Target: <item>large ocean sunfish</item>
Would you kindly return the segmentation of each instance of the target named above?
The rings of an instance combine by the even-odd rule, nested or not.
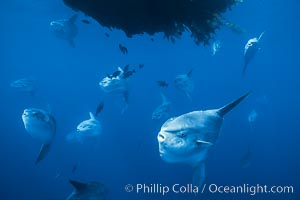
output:
[[[191,165],[194,169],[193,184],[197,186],[201,186],[204,180],[205,174],[205,162],[209,148],[215,144],[218,138],[223,119],[224,116],[244,99],[251,93],[249,92],[221,108],[201,111],[195,111],[187,113],[177,117],[171,118],[163,124],[157,137],[159,145],[159,149],[160,157],[165,161],[171,163],[182,163]]]
[[[47,112],[43,110],[35,108],[28,108],[30,109],[25,109],[22,115],[22,119],[26,130],[33,138],[40,140],[43,144],[41,148],[40,152],[36,160],[36,164],[38,164],[41,160],[45,158],[49,151],[56,132],[56,122],[54,118],[54,117]]]
[[[77,19],[78,15],[76,14],[67,19],[62,19],[51,21],[49,27],[50,32],[51,32],[58,38],[60,38],[68,41],[71,47],[75,47],[75,45],[74,40],[78,33],[78,29],[75,23]]]

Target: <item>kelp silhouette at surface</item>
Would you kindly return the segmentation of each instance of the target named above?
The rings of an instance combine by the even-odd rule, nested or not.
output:
[[[207,45],[213,34],[223,23],[220,19],[221,14],[232,7],[232,6],[240,1],[237,0],[63,0],[65,4],[77,11],[81,11],[87,15],[92,17],[104,27],[122,29],[128,37],[132,37],[133,35],[147,33],[152,35],[158,32],[163,32],[167,38],[173,40],[180,37],[184,31],[188,30],[191,32],[191,36],[197,44],[203,43]]]

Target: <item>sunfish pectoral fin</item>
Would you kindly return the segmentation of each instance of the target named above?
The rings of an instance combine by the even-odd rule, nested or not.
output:
[[[221,108],[217,110],[218,114],[222,117],[230,111],[236,106],[249,95],[250,95],[251,91],[249,91],[249,92],[243,95],[237,99],[228,104]]]
[[[194,69],[192,68],[187,74],[188,77],[191,77],[192,75],[192,73]]]
[[[205,144],[209,146],[213,145],[213,143],[201,140],[196,140],[196,142],[198,145],[203,144]]]
[[[96,120],[96,119],[92,112],[89,112],[90,119]]]
[[[84,190],[87,186],[87,184],[85,183],[80,182],[73,180],[70,179],[69,181],[74,187],[77,191]]]
[[[51,147],[51,146],[50,142],[49,144],[43,144],[41,148],[38,156],[36,160],[35,164],[37,164],[42,160],[44,159],[47,154],[48,154]]]
[[[205,179],[205,163],[203,162],[201,163],[199,163],[193,167],[193,185],[198,187],[199,189],[202,186]]]
[[[258,39],[258,43],[259,42],[261,38],[262,38],[265,33],[265,31],[263,31],[260,35]]]

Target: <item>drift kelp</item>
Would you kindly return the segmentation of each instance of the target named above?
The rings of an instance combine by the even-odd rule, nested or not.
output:
[[[79,10],[92,17],[104,27],[122,29],[128,37],[138,34],[147,33],[151,35],[162,31],[168,39],[174,40],[174,37],[178,38],[187,30],[191,31],[191,36],[197,44],[203,43],[207,44],[211,38],[213,33],[222,25],[224,25],[221,15],[235,4],[241,1],[239,0],[195,0],[191,1],[183,0],[96,0],[92,1],[80,0],[63,0],[65,4],[69,6],[75,10]]]

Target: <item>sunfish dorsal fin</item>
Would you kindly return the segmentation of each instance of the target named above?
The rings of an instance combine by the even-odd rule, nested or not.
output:
[[[96,119],[92,112],[90,112],[89,111],[90,119],[96,120]]]
[[[161,92],[162,104],[164,104],[168,102],[166,96],[162,93]]]
[[[70,179],[69,182],[74,186],[77,191],[83,190],[86,189],[87,185],[88,184],[84,183],[73,180]]]
[[[78,15],[79,14],[75,14],[73,15],[69,18],[68,22],[74,24],[77,19]]]
[[[118,71],[122,72],[120,73],[123,74],[124,72],[124,70],[120,67],[118,67]]]
[[[236,106],[243,100],[251,93],[251,91],[243,95],[237,99],[228,104],[217,110],[218,114],[222,117],[230,111]]]
[[[262,38],[265,33],[265,31],[263,31],[258,38],[258,42],[259,42],[261,38]]]
[[[192,68],[187,74],[188,77],[191,77],[192,75],[192,73],[194,69]]]
[[[193,185],[198,186],[196,187],[201,188],[202,185],[205,179],[205,163],[203,162],[201,163],[199,163],[193,167]]]

